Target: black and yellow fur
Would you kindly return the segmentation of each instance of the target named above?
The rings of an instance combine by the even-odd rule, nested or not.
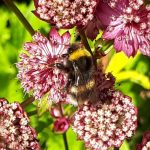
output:
[[[70,93],[77,101],[82,103],[83,102],[87,100],[91,95],[95,84],[95,80],[93,78],[93,60],[91,55],[89,51],[87,51],[84,47],[77,45],[73,45],[69,48],[68,53],[68,58],[66,63],[65,66],[68,70],[69,79],[68,84],[67,86]]]
[[[94,69],[93,60],[91,55],[89,51],[79,44],[72,44],[68,50],[68,53],[63,55],[63,57],[67,58],[65,62],[63,64],[57,63],[54,65],[56,66],[60,69],[66,71],[68,74],[68,82],[66,86],[67,91],[71,94],[73,99],[74,99],[79,102],[78,103],[82,104],[85,101],[90,99],[94,94],[93,90],[95,85],[95,81],[93,77],[93,73]]]

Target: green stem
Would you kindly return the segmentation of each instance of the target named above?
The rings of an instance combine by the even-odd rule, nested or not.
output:
[[[27,113],[29,115],[27,116],[32,116],[37,114],[37,110],[32,110],[34,111],[31,111]]]
[[[21,103],[21,105],[24,109],[26,107],[34,101],[36,99],[33,97],[29,97],[28,99]]]
[[[35,31],[34,30],[30,24],[20,11],[13,2],[13,0],[3,0],[6,5],[12,10],[21,22],[31,35],[31,36],[34,35]]]
[[[95,68],[97,68],[96,58],[95,58],[91,49],[88,42],[87,38],[83,29],[79,29],[78,27],[78,31],[80,35],[80,36],[85,47],[90,53],[92,57]]]

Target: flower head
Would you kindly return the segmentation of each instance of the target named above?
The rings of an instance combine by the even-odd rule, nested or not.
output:
[[[141,53],[145,55],[150,56],[150,6],[148,3],[145,7],[144,2],[144,0],[113,0],[103,1],[101,0],[97,8],[96,14],[97,16],[100,20],[104,27],[106,27],[106,30],[104,31],[103,38],[106,39],[110,40],[114,39],[114,46],[117,52],[121,51],[122,50],[128,57],[130,56],[134,56],[137,52],[138,49],[140,49]]]
[[[54,122],[54,131],[58,133],[63,133],[67,131],[70,125],[69,120],[67,118],[63,117],[59,118]]]
[[[109,95],[109,91],[113,89],[115,83],[115,79],[113,75],[110,73],[107,74],[103,73],[103,71],[99,68],[93,73],[93,77],[95,82],[94,89],[93,87],[92,92],[88,99],[88,102],[89,100],[92,104],[96,104],[100,102],[100,101],[102,102],[106,100],[104,99],[111,99],[111,95]]]
[[[97,2],[97,0],[34,0],[35,5],[36,9],[34,12],[35,15],[41,19],[46,21],[57,26],[59,28],[71,28],[76,25],[79,26],[83,26],[87,25],[88,22],[93,19],[95,9]]]
[[[105,99],[105,102],[97,104],[98,105],[93,105],[90,103],[85,104],[74,114],[73,121],[73,130],[77,133],[78,137],[80,140],[84,140],[86,147],[90,148],[94,150],[106,150],[112,147],[120,147],[123,141],[127,138],[131,137],[134,132],[135,132],[137,125],[137,111],[136,109],[131,102],[131,99],[120,92],[118,91],[114,91],[110,90],[108,94],[113,98],[109,99]]]
[[[55,62],[56,63],[62,63],[63,61],[61,55],[67,53],[68,48],[69,46],[70,38],[70,34],[67,32],[60,36],[56,29],[53,28],[50,32],[49,39],[49,40],[41,34],[39,33],[38,32],[34,34],[33,38],[33,42],[29,42],[25,43],[24,48],[27,52],[20,55],[21,61],[17,64],[18,70],[19,68],[18,78],[21,79],[21,84],[27,93],[33,92],[34,97],[37,99],[42,99],[47,93],[48,97],[48,100],[52,100],[55,102],[65,101],[67,98],[67,94],[63,89],[65,86],[67,82],[67,74],[56,67],[54,67]]]
[[[59,108],[55,106],[56,107],[52,107],[50,113],[52,117],[57,118],[61,118],[61,116],[62,116]]]
[[[145,132],[143,136],[142,143],[137,145],[136,150],[149,150],[150,148],[150,131],[146,131],[148,132]]]
[[[40,146],[36,139],[36,134],[35,130],[31,127],[29,125],[29,119],[24,111],[18,103],[16,103],[8,104],[6,100],[4,99],[0,99],[0,150],[1,148],[4,150],[10,149],[11,150],[23,150],[27,149],[34,150],[40,150]]]

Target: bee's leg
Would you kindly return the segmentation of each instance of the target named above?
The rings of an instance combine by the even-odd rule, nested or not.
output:
[[[54,66],[61,70],[65,70],[63,71],[68,72],[68,68],[66,68],[63,64],[59,63],[55,63]]]
[[[73,79],[74,81],[72,73],[69,73],[68,76],[68,80],[66,86],[65,84],[65,89],[68,89],[73,83]]]
[[[64,58],[69,57],[69,54],[62,54],[61,56]]]

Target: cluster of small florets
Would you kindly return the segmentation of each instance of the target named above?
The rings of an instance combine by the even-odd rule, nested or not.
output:
[[[40,146],[36,139],[36,133],[34,129],[29,126],[29,120],[26,114],[18,103],[16,103],[8,104],[6,100],[4,99],[0,99],[0,149],[5,150],[11,149],[12,150],[23,150],[27,149],[32,150],[40,150]]]
[[[88,22],[93,19],[94,15],[92,14],[94,13],[97,2],[96,0],[37,0],[36,2],[35,0],[35,5],[36,9],[35,14],[40,18],[47,21],[48,22],[54,24],[59,28],[70,28],[74,26],[74,25],[83,26],[87,25]]]
[[[19,68],[18,78],[21,79],[21,84],[27,93],[33,92],[35,99],[42,99],[47,93],[48,99],[48,100],[52,100],[57,103],[57,102],[66,100],[67,99],[67,94],[63,89],[65,86],[67,82],[67,74],[56,67],[53,65],[56,63],[63,63],[63,60],[61,56],[64,53],[66,53],[70,40],[70,34],[67,32],[61,37],[58,33],[56,29],[52,29],[50,35],[50,40],[49,40],[41,34],[40,33],[36,33],[33,37],[33,42],[29,42],[25,43],[24,48],[26,51],[26,53],[22,53],[20,56],[21,61],[17,64],[18,70]]]
[[[89,103],[86,104],[76,112],[73,118],[73,130],[77,133],[78,137],[80,140],[84,140],[86,146],[91,148],[95,150],[106,150],[112,147],[120,147],[124,140],[127,138],[131,137],[135,131],[137,126],[137,111],[136,109],[131,102],[131,100],[129,97],[125,96],[120,92],[116,91],[110,91],[109,93],[112,97],[111,101],[106,99],[104,103],[100,103],[96,105],[91,105],[93,104]]]

